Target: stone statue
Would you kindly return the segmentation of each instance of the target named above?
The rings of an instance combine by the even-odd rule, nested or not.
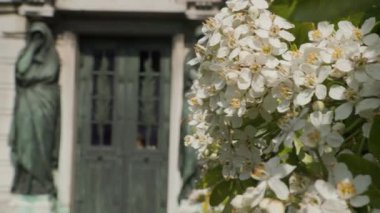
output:
[[[44,195],[46,194],[55,195],[55,190],[52,172],[54,168],[58,167],[59,140],[60,120],[60,92],[58,82],[60,66],[59,58],[54,46],[54,39],[52,34],[46,24],[38,22],[31,25],[30,29],[27,35],[26,47],[21,52],[16,63],[15,69],[16,83],[16,96],[13,120],[9,141],[11,149],[12,160],[15,168],[15,174],[11,191],[15,194],[26,195]]]
[[[199,175],[200,169],[198,163],[196,152],[193,148],[185,146],[183,139],[186,135],[190,133],[190,129],[188,123],[189,109],[189,105],[185,97],[184,99],[182,113],[181,133],[180,152],[180,171],[182,178],[183,182],[179,198],[179,200],[187,198],[189,194],[195,187],[195,182]],[[184,72],[184,94],[190,91],[193,80],[197,79],[198,72],[197,67],[191,66],[186,63],[196,57],[194,51],[190,51],[187,55],[185,59]],[[198,27],[195,34],[198,39],[201,35],[201,29],[202,28]]]

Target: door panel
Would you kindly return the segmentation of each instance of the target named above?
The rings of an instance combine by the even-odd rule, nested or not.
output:
[[[95,39],[81,39],[81,62],[78,74],[78,136],[76,149],[75,192],[74,212],[79,213],[156,213],[166,213],[167,170],[168,146],[170,85],[170,40],[136,39],[115,40]]]

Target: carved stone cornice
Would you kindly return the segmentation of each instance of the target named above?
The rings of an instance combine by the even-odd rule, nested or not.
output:
[[[186,4],[186,9],[185,13],[187,17],[188,18],[192,20],[202,20],[208,17],[216,14],[219,10],[224,0],[179,0],[177,1],[182,2]]]

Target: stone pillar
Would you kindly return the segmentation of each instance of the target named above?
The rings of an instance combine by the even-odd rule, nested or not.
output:
[[[180,137],[181,118],[182,114],[183,92],[183,75],[184,69],[183,65],[186,54],[185,41],[184,34],[178,34],[173,37],[172,50],[172,60],[171,89],[170,120],[169,157],[168,166],[169,170],[168,179],[168,188],[167,211],[169,213],[178,213],[178,204],[177,202],[181,187],[181,177],[178,165],[178,160]]]
[[[21,16],[17,15],[15,10],[13,10],[11,6],[0,5],[0,83],[0,213],[8,213],[10,212],[8,208],[10,201],[13,197],[10,192],[13,175],[13,167],[10,158],[10,150],[8,144],[8,138],[12,116],[15,92],[14,65],[19,51],[23,48],[25,43],[24,41],[26,25],[26,18]]]
[[[72,199],[72,189],[74,156],[75,132],[75,98],[76,86],[75,81],[77,50],[77,38],[75,34],[71,32],[65,32],[59,36],[56,43],[56,47],[61,60],[61,73],[60,77],[61,95],[61,141],[59,165],[59,169],[56,175],[56,182],[58,193],[57,213],[69,213]]]

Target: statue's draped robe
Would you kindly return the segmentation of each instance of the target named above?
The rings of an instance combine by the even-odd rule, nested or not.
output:
[[[54,46],[54,39],[48,27],[42,23],[34,23],[31,27],[27,37],[27,42],[26,46],[22,51],[16,63],[16,96],[13,122],[10,137],[10,143],[15,171],[14,179],[11,191],[17,194],[29,195],[54,194],[55,190],[52,172],[57,166],[58,162],[59,142],[60,101],[58,81],[59,75],[59,58]]]

